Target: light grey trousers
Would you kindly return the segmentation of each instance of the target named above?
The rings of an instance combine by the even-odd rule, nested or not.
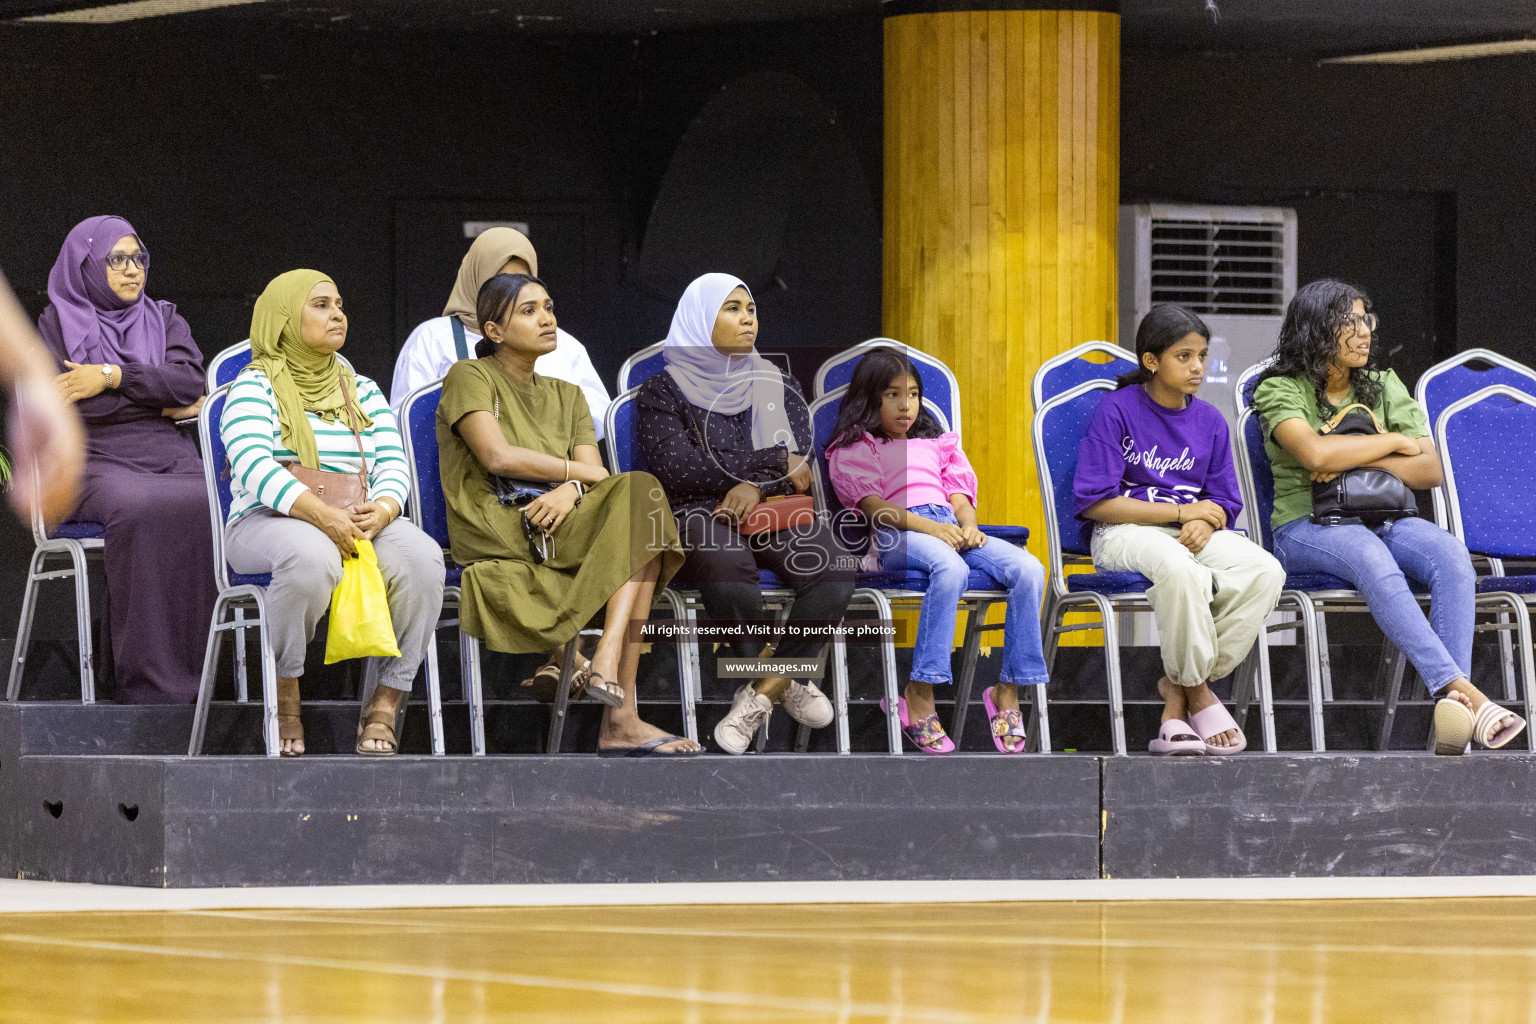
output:
[[[1201,553],[1193,553],[1178,542],[1178,529],[1130,523],[1097,527],[1091,540],[1094,565],[1106,571],[1140,572],[1154,582],[1146,595],[1156,617],[1164,671],[1172,683],[1189,687],[1226,676],[1244,660],[1276,604],[1286,576],[1279,562],[1262,547],[1229,530],[1217,530]]]
[[[267,591],[268,632],[272,642],[279,678],[302,677],[306,649],[343,573],[339,550],[318,528],[301,520],[259,510],[248,514],[226,528],[225,547],[228,564],[242,574],[272,573],[272,581]],[[410,521],[401,517],[372,539],[388,597],[391,619],[401,657],[383,658],[379,684],[409,692],[441,614],[445,569],[441,547]]]

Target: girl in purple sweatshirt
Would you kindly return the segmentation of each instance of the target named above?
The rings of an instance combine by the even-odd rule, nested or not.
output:
[[[1165,703],[1159,735],[1148,745],[1154,754],[1234,754],[1246,748],[1246,739],[1208,684],[1231,673],[1246,657],[1277,600],[1285,575],[1276,558],[1230,528],[1242,510],[1227,424],[1217,408],[1194,397],[1203,380],[1210,331],[1198,315],[1178,305],[1155,306],[1142,320],[1135,339],[1139,368],[1119,379],[1118,389],[1104,397],[1093,414],[1080,448],[1073,493],[1083,541],[1099,570],[1141,573],[1153,582],[1146,595],[1157,619],[1164,673],[1157,688]]]

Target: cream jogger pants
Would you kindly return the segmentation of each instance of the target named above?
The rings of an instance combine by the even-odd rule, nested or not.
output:
[[[1258,545],[1229,530],[1216,531],[1204,549],[1196,555],[1178,542],[1178,528],[1133,524],[1099,526],[1092,536],[1093,563],[1102,570],[1139,572],[1154,582],[1146,594],[1157,620],[1164,672],[1172,682],[1189,687],[1226,676],[1244,660],[1276,603],[1286,574],[1278,561]]]

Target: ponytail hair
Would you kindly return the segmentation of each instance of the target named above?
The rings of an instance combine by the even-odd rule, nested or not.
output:
[[[516,273],[494,275],[486,280],[478,292],[475,307],[475,315],[482,337],[475,347],[476,358],[487,358],[495,352],[496,344],[483,336],[486,323],[493,322],[500,324],[510,308],[514,307],[523,288],[530,283],[539,285],[547,290],[547,286],[538,277]]]
[[[1159,358],[1169,348],[1191,333],[1197,334],[1209,341],[1211,333],[1204,321],[1192,311],[1183,306],[1175,304],[1161,304],[1153,307],[1141,320],[1135,337],[1136,369],[1117,378],[1117,388],[1148,383],[1154,374],[1144,366],[1143,356],[1149,353]]]

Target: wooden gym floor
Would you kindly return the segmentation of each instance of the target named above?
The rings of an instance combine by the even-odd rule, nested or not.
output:
[[[470,1024],[513,1022],[644,1024],[651,1022],[1182,1022],[1536,1022],[1536,899],[1517,897],[1454,899],[1250,902],[1158,902],[320,911],[194,911],[127,913],[9,914],[0,917],[0,1020],[6,1024],[223,1022],[333,1024],[370,1021]]]

